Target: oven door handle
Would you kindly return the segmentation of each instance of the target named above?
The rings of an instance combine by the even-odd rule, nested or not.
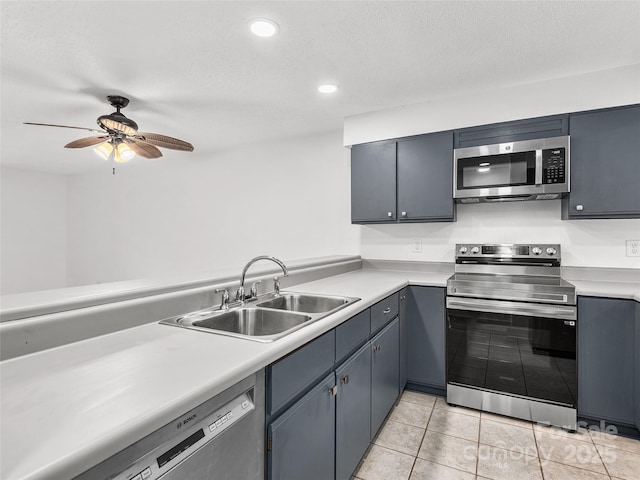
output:
[[[568,320],[577,320],[577,310],[575,306],[544,305],[519,302],[467,298],[447,297],[446,305],[447,309],[476,311],[483,312],[531,316],[549,318],[554,318]]]

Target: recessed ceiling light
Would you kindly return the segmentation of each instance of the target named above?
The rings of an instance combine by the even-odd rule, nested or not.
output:
[[[250,28],[253,34],[257,36],[264,37],[270,37],[275,35],[279,32],[279,28],[278,24],[273,21],[269,19],[263,18],[258,18],[260,19],[255,19],[250,22]]]
[[[328,84],[323,84],[319,86],[318,85],[318,90],[320,93],[331,94],[329,93],[334,93],[338,90],[339,86],[336,84],[326,83]]]

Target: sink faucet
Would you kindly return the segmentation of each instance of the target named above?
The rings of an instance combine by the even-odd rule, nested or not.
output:
[[[260,260],[269,260],[274,262],[281,268],[283,272],[283,276],[288,276],[288,270],[284,263],[280,260],[272,256],[261,255],[254,258],[249,261],[244,267],[241,274],[240,285],[236,293],[236,301],[245,301],[245,290],[244,288],[245,278],[247,271],[251,265]]]

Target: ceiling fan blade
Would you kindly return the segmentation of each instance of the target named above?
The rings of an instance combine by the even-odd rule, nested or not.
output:
[[[35,123],[31,122],[24,122],[22,123],[26,125],[47,126],[53,127],[68,128],[77,129],[90,131],[95,132],[104,133],[104,131],[99,129],[88,128],[82,127],[69,126],[52,124]]]
[[[163,156],[160,150],[154,146],[141,140],[127,139],[126,142],[129,147],[137,154],[145,158],[158,158]]]
[[[67,144],[64,148],[82,148],[95,145],[106,141],[110,138],[107,136],[94,136],[92,137],[87,137],[76,140],[71,142]]]
[[[193,151],[194,149],[193,145],[187,142],[171,137],[163,135],[151,133],[147,133],[139,132],[138,134],[143,141],[151,144],[165,148],[184,151]]]

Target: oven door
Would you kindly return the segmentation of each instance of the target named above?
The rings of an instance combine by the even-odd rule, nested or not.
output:
[[[483,299],[447,297],[447,330],[446,337],[447,359],[447,384],[466,386],[539,400],[576,408],[577,402],[577,381],[576,358],[577,324],[575,306],[537,304]]]

